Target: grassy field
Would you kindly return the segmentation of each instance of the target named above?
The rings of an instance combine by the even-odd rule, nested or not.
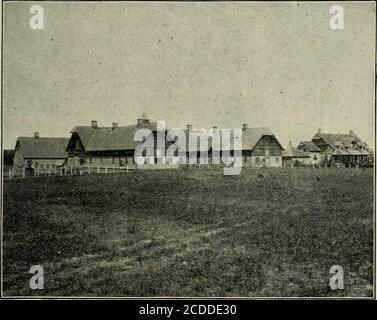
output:
[[[3,264],[5,296],[25,295],[74,296],[341,296],[371,296],[373,285],[373,169],[292,169],[252,170],[243,170],[240,176],[223,176],[221,171],[192,170],[140,171],[118,174],[65,177],[45,177],[8,180],[4,182],[4,249]],[[334,291],[329,288],[330,266],[340,264],[345,272],[345,289]],[[43,265],[45,275],[44,290],[29,289],[30,265]]]

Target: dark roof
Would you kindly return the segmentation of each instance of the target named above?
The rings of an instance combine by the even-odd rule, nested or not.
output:
[[[20,144],[21,151],[24,158],[41,159],[62,159],[67,157],[67,153],[66,150],[69,140],[68,138],[42,137],[40,138],[28,137],[18,137],[16,145]]]
[[[339,134],[325,133],[317,133],[313,136],[312,140],[321,139],[333,148],[334,148],[338,145],[349,146],[353,144],[351,143],[358,143],[363,142],[354,134],[343,134],[337,133]],[[363,145],[365,145],[364,142]]]
[[[310,156],[303,151],[294,147],[290,144],[282,153],[283,158],[284,157],[301,158],[309,158]]]
[[[157,122],[150,123],[146,123],[140,126],[134,125],[126,126],[122,127],[118,127],[114,129],[111,127],[100,127],[94,128],[91,126],[76,126],[70,133],[77,133],[79,136],[85,150],[86,151],[99,151],[122,150],[130,150],[134,149],[140,143],[134,141],[135,132],[139,129],[143,128],[155,131],[157,130]]]
[[[302,149],[300,148],[304,147],[310,152],[321,152],[321,150],[314,142],[310,141],[301,141],[298,145],[298,149]]]

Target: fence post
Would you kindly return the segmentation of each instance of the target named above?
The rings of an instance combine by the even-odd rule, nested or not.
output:
[[[12,179],[12,170],[13,169],[9,168],[9,179]]]
[[[113,166],[113,173],[115,173],[115,166]]]
[[[22,169],[22,178],[25,178],[25,173],[26,169],[24,166]]]
[[[97,167],[97,173],[99,174],[100,173],[100,169],[98,165]]]
[[[89,165],[88,169],[88,173],[90,176],[91,172],[91,167]]]
[[[126,166],[126,170],[128,173],[128,163]]]
[[[105,167],[105,173],[107,173],[107,169],[108,169],[106,165]]]
[[[50,178],[50,170],[48,170],[48,175]]]

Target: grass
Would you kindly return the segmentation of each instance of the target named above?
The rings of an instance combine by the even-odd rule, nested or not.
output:
[[[248,170],[244,169],[239,176],[223,176],[221,171],[191,170],[141,171],[118,174],[47,178],[43,177],[4,181],[4,249],[3,253],[4,291],[5,296],[231,296],[356,296],[373,296],[373,169],[299,169]],[[329,288],[330,266],[340,264],[345,272],[345,289],[334,291]],[[43,291],[29,289],[30,266],[35,264],[43,265],[45,276]]]

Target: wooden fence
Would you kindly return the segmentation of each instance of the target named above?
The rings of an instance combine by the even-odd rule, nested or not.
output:
[[[50,169],[42,169],[38,168],[34,169],[18,168],[8,168],[7,172],[4,172],[4,179],[24,178],[33,177],[46,177],[67,176],[71,176],[99,174],[107,174],[123,172],[127,172],[135,169],[135,167],[133,166],[118,167],[112,166],[82,166],[80,167],[65,167]]]

